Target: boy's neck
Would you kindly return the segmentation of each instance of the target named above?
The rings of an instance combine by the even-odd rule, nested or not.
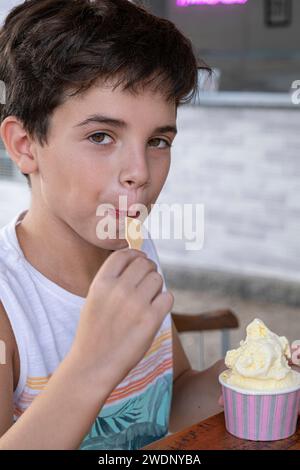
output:
[[[87,242],[76,234],[67,224],[55,217],[49,218],[49,214],[43,216],[41,212],[35,212],[30,208],[21,223],[16,226],[16,231],[19,243],[25,257],[30,264],[47,278],[61,287],[74,294],[82,297],[86,297],[91,283],[100,267],[112,252],[95,246]]]

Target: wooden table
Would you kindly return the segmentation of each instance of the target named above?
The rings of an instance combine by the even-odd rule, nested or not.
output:
[[[151,444],[143,448],[143,450],[300,450],[300,420],[298,423],[296,434],[287,439],[270,442],[260,442],[238,439],[225,430],[224,413],[220,413],[199,423]]]

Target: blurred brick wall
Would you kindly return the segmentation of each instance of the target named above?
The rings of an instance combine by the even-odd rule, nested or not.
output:
[[[299,130],[300,120],[299,109],[257,109],[186,107],[180,109],[178,118],[179,132],[174,144],[170,174],[158,202],[201,203],[205,204],[205,241],[202,251],[185,251],[183,241],[156,240],[160,255],[165,262],[177,262],[184,265],[250,274],[258,274],[285,279],[300,280],[300,134]]]

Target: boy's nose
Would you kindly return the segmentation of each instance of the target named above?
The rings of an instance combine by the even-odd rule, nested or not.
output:
[[[123,186],[128,188],[135,189],[145,185],[149,183],[150,178],[150,174],[149,170],[148,165],[145,158],[134,158],[121,172],[120,177],[120,181]]]

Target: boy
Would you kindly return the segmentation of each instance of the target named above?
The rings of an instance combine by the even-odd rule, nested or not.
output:
[[[0,231],[0,338],[6,346],[6,361],[0,368],[0,449],[136,449],[204,417],[219,410],[217,376],[223,364],[218,364],[203,373],[192,371],[170,317],[174,297],[166,289],[152,239],[146,239],[141,251],[129,249],[122,230],[126,214],[140,218],[133,204],[140,204],[150,212],[166,180],[170,164],[170,148],[175,137],[177,106],[193,97],[197,86],[197,64],[189,41],[168,21],[157,18],[126,0],[29,0],[14,8],[7,17],[0,36],[0,79],[6,84],[6,102],[1,108],[1,137],[10,156],[28,180],[31,190],[31,206]],[[110,203],[110,220],[121,222],[115,237],[105,238],[97,208]],[[125,211],[119,211],[119,197],[127,197],[128,203]]]

